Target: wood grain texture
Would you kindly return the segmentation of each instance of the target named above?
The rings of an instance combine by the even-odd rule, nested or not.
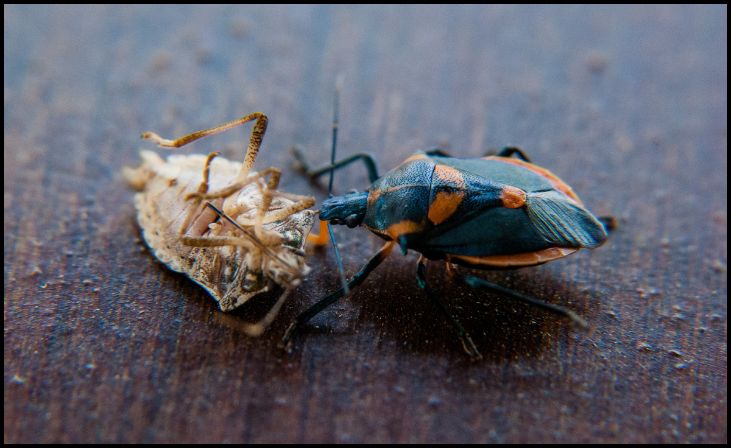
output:
[[[399,7],[395,6],[101,7],[5,6],[4,76],[4,441],[15,442],[727,442],[727,11],[725,6],[611,7]],[[221,313],[202,289],[158,263],[141,243],[130,191],[121,176],[121,167],[139,163],[140,131],[153,130],[171,138],[255,111],[265,111],[271,120],[256,167],[285,167],[281,185],[288,192],[325,194],[290,170],[289,146],[301,143],[312,160],[327,160],[332,98],[337,75],[343,76],[339,154],[371,151],[384,172],[418,149],[441,146],[460,156],[478,156],[488,149],[514,144],[571,184],[593,212],[618,215],[621,226],[604,247],[537,268],[482,274],[490,280],[573,309],[591,324],[586,332],[552,315],[453,283],[438,263],[430,263],[429,278],[472,335],[486,359],[470,363],[446,322],[415,285],[416,254],[394,254],[357,291],[316,318],[288,356],[277,344],[293,317],[339,284],[330,252],[311,253],[313,271],[266,334],[255,340],[243,334],[243,323],[262,315],[276,297],[265,297],[232,314]],[[364,230],[337,229],[347,271],[353,274],[382,243]],[[223,151],[225,157],[240,159],[247,129],[194,143],[191,152]],[[335,177],[338,192],[368,186],[365,171],[356,165]]]

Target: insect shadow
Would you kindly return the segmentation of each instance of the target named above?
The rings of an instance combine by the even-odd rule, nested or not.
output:
[[[388,347],[388,351],[434,355],[453,359],[462,345],[454,336],[453,327],[444,318],[439,307],[427,298],[413,279],[412,262],[417,261],[413,255],[404,260],[395,257],[385,262],[381,269],[351,293],[345,301],[334,305],[327,313],[322,313],[311,320],[307,328],[308,335],[337,335],[345,340],[344,345],[369,346],[367,339],[373,340],[375,345]],[[431,269],[428,280],[445,305],[480,349],[481,362],[497,362],[535,357],[552,348],[571,332],[590,332],[591,328],[584,330],[566,324],[566,319],[494,292],[476,290],[438,269]],[[586,314],[590,303],[594,316],[596,306],[589,294],[575,290],[547,270],[536,272],[524,271],[480,273],[489,280],[513,288],[519,288],[524,293],[546,298],[556,305],[569,306],[577,313]]]

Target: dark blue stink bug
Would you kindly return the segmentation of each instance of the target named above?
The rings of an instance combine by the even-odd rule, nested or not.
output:
[[[396,244],[405,255],[409,248],[421,253],[417,267],[417,283],[448,317],[468,354],[480,358],[479,351],[460,323],[447,310],[440,300],[428,290],[426,279],[426,260],[444,260],[450,270],[456,264],[482,269],[507,269],[538,265],[564,257],[582,248],[597,248],[607,239],[607,230],[613,223],[612,218],[598,218],[588,211],[570,186],[548,170],[533,164],[520,148],[507,147],[497,155],[465,159],[455,158],[438,149],[414,154],[394,169],[379,177],[374,160],[367,154],[358,154],[317,170],[309,170],[301,154],[294,152],[303,171],[313,179],[357,161],[365,162],[371,184],[367,191],[332,197],[323,202],[319,212],[321,221],[350,227],[363,226],[388,242],[341,289],[327,296],[298,316],[289,328],[283,340],[286,344],[299,329],[314,316],[347,293],[348,289],[359,285],[387,256]],[[474,288],[488,289],[566,316],[583,325],[583,320],[570,310],[517,292],[474,276],[460,275],[461,279]],[[320,244],[327,242],[321,230]]]

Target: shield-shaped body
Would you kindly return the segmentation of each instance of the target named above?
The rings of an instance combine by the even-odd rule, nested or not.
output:
[[[433,259],[441,259],[485,269],[522,267],[544,263],[570,254],[581,248],[595,248],[608,238],[603,224],[583,206],[582,202],[569,186],[545,168],[514,158],[495,156],[472,159],[463,159],[418,153],[373,183],[369,189],[363,225],[386,240],[399,241],[402,246],[416,250]]]

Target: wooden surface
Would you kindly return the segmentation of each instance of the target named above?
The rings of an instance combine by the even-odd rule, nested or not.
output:
[[[606,7],[79,7],[5,6],[4,111],[4,441],[17,442],[727,442],[727,7]],[[445,320],[418,290],[414,278],[416,255],[393,254],[359,289],[315,319],[287,356],[277,344],[293,316],[339,285],[329,251],[310,253],[312,272],[263,338],[245,336],[242,323],[260,317],[275,298],[267,296],[236,312],[224,315],[201,288],[157,262],[140,242],[131,193],[120,174],[121,167],[138,164],[141,130],[176,136],[255,111],[265,111],[271,119],[257,167],[284,167],[283,189],[324,198],[324,191],[291,172],[287,148],[301,143],[314,161],[329,157],[329,130],[335,78],[344,76],[339,155],[371,151],[383,173],[417,149],[441,146],[460,156],[476,156],[491,148],[515,144],[570,183],[594,212],[619,216],[620,228],[603,247],[537,268],[480,274],[496,282],[573,309],[591,324],[587,332],[545,312],[452,283],[439,263],[430,263],[429,279],[472,334],[485,360],[469,361]],[[382,243],[363,229],[337,228],[347,272],[354,273]],[[230,158],[241,158],[245,130],[195,143],[189,152],[223,151]],[[336,176],[337,192],[368,187],[363,168],[355,165]]]

